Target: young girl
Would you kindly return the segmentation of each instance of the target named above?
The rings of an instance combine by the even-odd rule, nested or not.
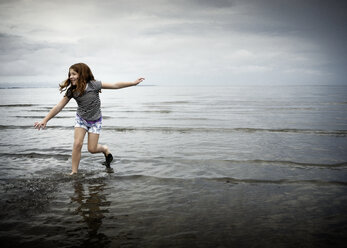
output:
[[[139,78],[133,82],[103,83],[105,82],[96,81],[89,67],[83,63],[79,63],[72,65],[69,69],[68,78],[60,86],[60,92],[67,90],[62,100],[54,107],[50,111],[44,119],[39,122],[35,122],[34,127],[39,130],[45,128],[48,121],[60,112],[70,100],[71,98],[75,99],[78,105],[76,116],[76,122],[74,132],[74,142],[72,152],[72,170],[71,175],[77,173],[81,155],[81,150],[86,132],[88,132],[88,151],[91,153],[103,153],[105,156],[105,164],[108,169],[113,158],[107,145],[102,145],[98,143],[100,132],[101,131],[102,117],[100,107],[100,103],[99,92],[103,89],[120,89],[125,87],[134,86],[142,82],[145,78]]]

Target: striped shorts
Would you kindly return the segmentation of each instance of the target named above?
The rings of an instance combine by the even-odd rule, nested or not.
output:
[[[102,117],[95,121],[88,121],[84,119],[77,114],[76,113],[75,124],[75,128],[83,128],[88,131],[86,132],[92,133],[99,134],[101,133],[102,123]]]

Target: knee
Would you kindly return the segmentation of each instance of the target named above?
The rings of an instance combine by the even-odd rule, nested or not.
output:
[[[73,149],[76,150],[81,150],[83,145],[83,142],[75,141],[73,145]]]
[[[88,152],[93,153],[91,154],[96,153],[98,152],[96,147],[90,146],[88,146]]]

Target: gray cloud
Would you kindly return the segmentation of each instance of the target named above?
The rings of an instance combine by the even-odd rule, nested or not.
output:
[[[90,0],[81,2],[77,1],[2,1],[0,5],[0,14],[3,21],[0,25],[1,58],[0,65],[0,82],[33,81],[60,81],[65,77],[67,68],[73,63],[83,61],[90,65],[100,80],[120,80],[131,79],[140,75],[146,76],[151,82],[159,84],[194,84],[221,84],[253,82],[341,82],[345,75],[347,60],[345,43],[346,37],[345,16],[342,10],[345,5],[339,1],[282,1],[268,0],[200,1],[196,0],[176,1],[157,0],[147,1],[96,1]]]

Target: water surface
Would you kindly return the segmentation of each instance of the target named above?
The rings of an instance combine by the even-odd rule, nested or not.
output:
[[[1,195],[0,240],[11,247],[235,247],[341,247],[346,243],[347,225],[347,173],[347,86],[295,86],[176,87],[175,87],[136,87],[113,91],[104,89],[101,95],[103,119],[103,130],[99,141],[109,146],[115,158],[112,174],[103,167],[103,155],[87,153],[86,142],[83,147],[79,176],[70,178],[74,117],[77,105],[72,99],[61,113],[49,122],[46,131],[33,130],[33,123],[43,118],[62,96],[57,89],[0,89],[0,109],[2,116],[0,120],[0,189]]]

